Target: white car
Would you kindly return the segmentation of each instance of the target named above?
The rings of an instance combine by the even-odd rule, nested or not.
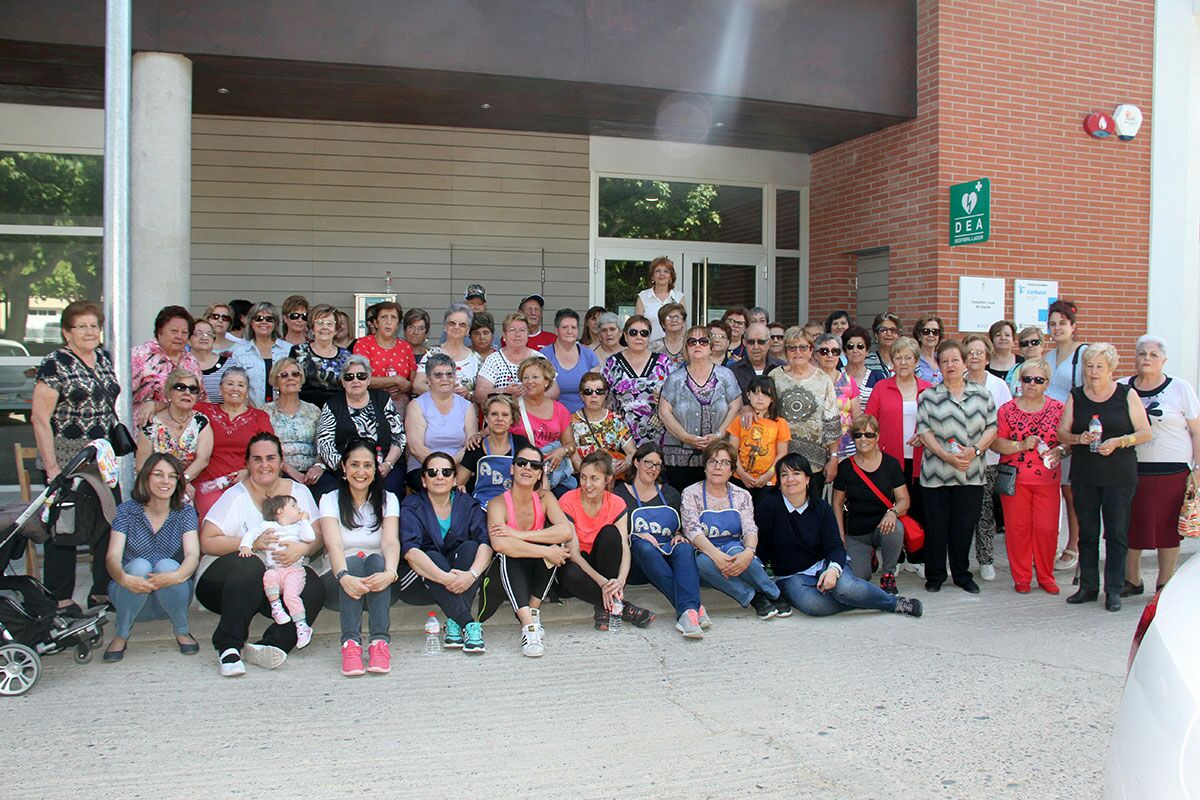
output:
[[[1135,633],[1131,650],[1127,679],[1119,709],[1105,773],[1105,800],[1200,800],[1200,554],[1187,561],[1162,591],[1147,605]]]
[[[31,406],[37,368],[42,358],[32,357],[22,343],[8,339],[0,339],[0,412],[23,414],[28,418]]]

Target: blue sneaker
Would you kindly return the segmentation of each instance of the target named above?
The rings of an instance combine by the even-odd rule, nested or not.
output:
[[[461,626],[451,618],[446,619],[444,642],[444,647],[448,649],[456,649],[463,648],[464,644],[463,632]]]
[[[465,641],[463,645],[463,652],[470,654],[482,654],[487,651],[484,644],[482,623],[476,621],[472,621],[465,626]]]

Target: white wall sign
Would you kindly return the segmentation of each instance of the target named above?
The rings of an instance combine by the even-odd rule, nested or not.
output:
[[[1058,297],[1058,281],[1018,280],[1014,282],[1014,319],[1018,333],[1023,327],[1035,326],[1046,331],[1048,320],[1048,308]]]
[[[986,332],[993,323],[1004,318],[1004,304],[1005,278],[959,277],[958,330],[962,332]]]

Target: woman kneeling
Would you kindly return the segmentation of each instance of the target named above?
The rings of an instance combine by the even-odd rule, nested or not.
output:
[[[789,454],[778,462],[776,469],[780,493],[765,496],[756,513],[765,558],[772,567],[782,594],[793,607],[810,616],[826,616],[853,609],[873,609],[920,617],[923,607],[919,600],[897,596],[853,575],[832,508],[820,498],[809,497],[809,464],[800,454]]]

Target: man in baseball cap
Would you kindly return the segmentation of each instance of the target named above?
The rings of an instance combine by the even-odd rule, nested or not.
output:
[[[543,312],[545,301],[540,294],[532,294],[523,298],[517,309],[529,319],[529,332],[528,347],[535,350],[539,350],[543,347],[554,344],[557,338],[554,333],[541,330]]]
[[[466,288],[464,295],[464,302],[475,312],[487,311],[487,302],[485,289],[481,284],[473,283]]]

